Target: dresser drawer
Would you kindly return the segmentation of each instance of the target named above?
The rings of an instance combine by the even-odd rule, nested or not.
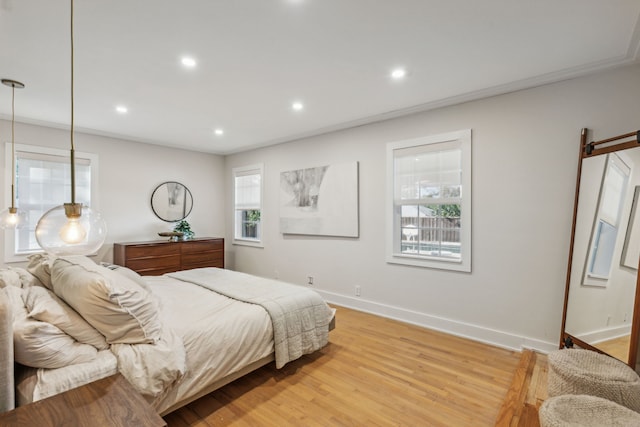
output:
[[[207,267],[215,267],[224,268],[224,258],[222,249],[217,251],[211,251],[198,253],[184,254],[182,257],[182,269],[189,269]]]
[[[179,245],[168,243],[155,245],[142,245],[128,246],[126,249],[126,255],[128,259],[137,258],[147,258],[169,256],[174,255],[179,258],[180,254],[180,249]]]
[[[209,251],[224,251],[224,243],[223,239],[214,239],[216,240],[198,241],[190,241],[182,242],[181,247],[182,254],[188,254],[204,252]]]
[[[129,259],[125,262],[125,266],[137,272],[142,275],[160,275],[165,273],[179,270],[181,266],[181,258],[179,254],[177,255],[165,255],[153,257],[135,258]]]

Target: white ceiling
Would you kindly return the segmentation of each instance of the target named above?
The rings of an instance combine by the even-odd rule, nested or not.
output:
[[[640,0],[281,0],[75,0],[75,129],[79,131],[205,152],[225,154],[286,141],[405,114],[569,78],[640,60]],[[0,0],[0,77],[22,81],[27,87],[16,92],[16,121],[68,128],[70,121],[70,79],[69,0]],[[10,118],[11,89],[0,85],[0,118]],[[195,69],[186,69],[179,63],[182,55],[192,55],[198,63]],[[401,65],[408,73],[403,81],[392,81],[390,72]],[[297,99],[305,103],[304,111],[293,112],[290,104]],[[121,103],[130,110],[124,116],[114,110]],[[216,137],[213,130],[219,127],[226,133]]]

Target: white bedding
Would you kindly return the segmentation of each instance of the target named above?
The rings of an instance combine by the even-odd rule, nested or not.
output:
[[[309,354],[325,346],[328,342],[328,329],[333,313],[324,300],[315,291],[295,285],[238,272],[216,268],[202,268],[166,274],[167,276],[190,282],[237,300],[259,305],[267,311],[272,319],[276,367],[281,368],[287,363],[297,359],[305,354]]]
[[[111,345],[111,350],[117,359],[119,370],[140,393],[155,398],[159,397],[180,378],[184,375],[186,368],[186,360],[185,349],[181,339],[172,328],[164,325],[161,330],[159,340],[153,344],[132,344],[120,343]]]
[[[164,276],[152,277],[145,277],[160,301],[164,324],[171,326],[178,336],[182,337],[186,354],[186,372],[167,392],[155,399],[151,404],[161,413],[176,402],[181,401],[197,393],[203,386],[240,369],[247,365],[268,355],[274,351],[271,321],[266,311],[260,306],[237,301],[210,291],[199,286]]]
[[[109,350],[100,351],[96,361],[54,369],[26,369],[20,390],[23,404],[50,396],[118,372],[122,373],[161,414],[170,411],[275,358],[273,317],[258,302],[248,303],[218,293],[199,285],[167,276],[144,276],[157,305],[162,329],[162,338],[155,344],[112,344]],[[308,304],[299,303],[301,309],[305,304],[312,307],[310,312],[298,316],[299,325],[290,325],[288,336],[316,335],[321,338],[312,343],[312,347],[300,347],[303,355],[325,345],[329,322],[334,313],[320,298],[321,304],[316,304],[315,296]],[[242,289],[242,282],[254,276],[214,269],[227,286],[235,279]],[[279,296],[278,305],[289,297],[266,285],[248,298]],[[255,277],[256,285],[270,281]],[[294,302],[291,312],[295,312],[299,309]],[[316,331],[318,326],[324,330],[321,334]],[[293,294],[299,293],[299,289],[293,289]]]
[[[93,362],[70,365],[62,368],[52,369],[36,369],[37,380],[34,388],[32,392],[32,398],[25,401],[18,400],[18,404],[21,405],[46,398],[85,384],[118,373],[116,357],[108,350],[104,350],[97,353],[96,359]]]

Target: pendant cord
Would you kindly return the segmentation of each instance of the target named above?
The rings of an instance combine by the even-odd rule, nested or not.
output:
[[[15,134],[14,128],[15,120],[15,85],[12,85],[12,113],[11,130],[12,152],[12,170],[11,193],[12,200],[11,204],[11,208],[14,209],[15,207],[15,192],[14,188],[15,184],[15,142],[14,138]]]
[[[71,0],[71,17],[70,21],[71,49],[71,125],[70,136],[71,148],[70,157],[71,165],[70,163],[71,171],[71,203],[75,205],[75,158],[74,135],[74,36],[74,1]]]

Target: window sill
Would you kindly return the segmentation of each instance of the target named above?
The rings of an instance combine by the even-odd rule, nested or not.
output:
[[[8,264],[17,263],[24,263],[29,261],[28,257],[33,254],[44,253],[46,252],[42,250],[35,250],[31,251],[18,253],[6,253],[4,262]]]
[[[387,263],[392,264],[406,265],[411,266],[425,268],[429,268],[447,270],[465,272],[471,272],[471,267],[470,262],[465,262],[459,259],[436,258],[430,257],[415,256],[404,254],[391,254],[387,256]]]
[[[235,238],[232,242],[233,245],[244,246],[256,247],[263,248],[264,246],[262,242],[263,241],[258,240],[248,239],[241,239]]]
[[[39,250],[35,250],[26,252],[22,252],[17,254],[9,254],[5,256],[5,264],[23,263],[29,263],[29,256],[36,254],[46,254],[46,251],[41,249]],[[95,257],[99,254],[97,252],[86,255],[88,257]]]

